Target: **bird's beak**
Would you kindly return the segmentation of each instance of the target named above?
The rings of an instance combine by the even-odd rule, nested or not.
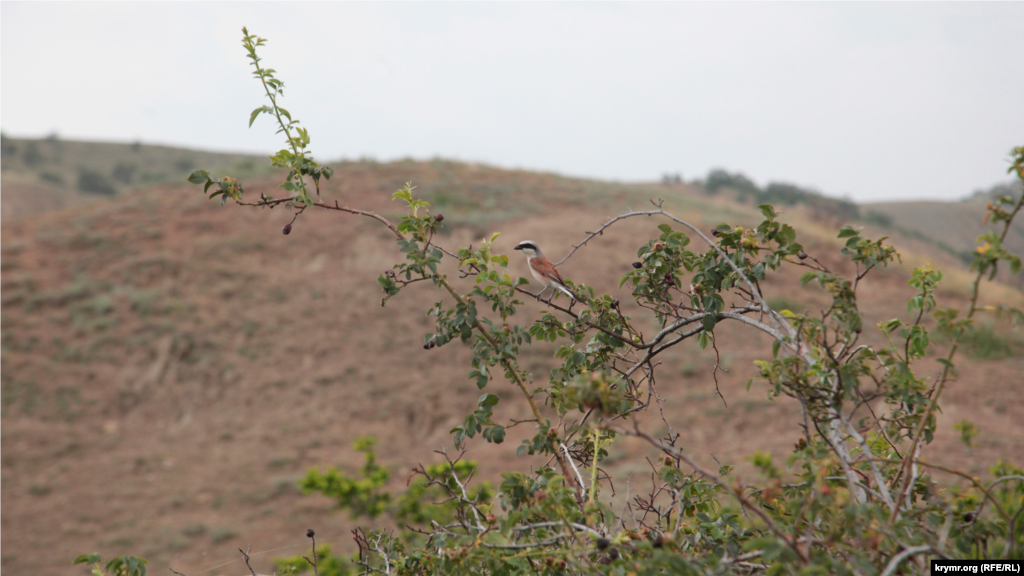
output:
[[[522,248],[522,246],[517,246],[513,249],[516,250],[521,250]]]

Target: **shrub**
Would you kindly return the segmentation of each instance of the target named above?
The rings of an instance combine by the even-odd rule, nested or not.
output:
[[[92,194],[111,196],[116,194],[116,190],[112,184],[101,174],[86,168],[80,168],[78,174],[78,181],[77,186],[80,191]]]
[[[41,164],[45,159],[39,150],[38,144],[34,141],[28,141],[25,146],[25,152],[24,150],[23,160],[27,166],[32,167]]]
[[[134,164],[118,163],[112,171],[112,178],[117,181],[123,184],[129,184],[137,168]]]
[[[864,222],[884,228],[891,228],[893,225],[893,220],[890,215],[880,212],[871,210],[867,212],[864,217]]]
[[[864,275],[895,262],[897,249],[848,225],[839,229],[843,256],[856,266],[856,278],[845,277],[807,258],[796,232],[771,205],[760,206],[764,221],[752,228],[722,223],[709,235],[656,204],[653,209],[620,214],[588,235],[613,234],[617,222],[634,217],[661,221],[637,247],[637,262],[619,279],[643,312],[636,318],[626,315],[618,299],[567,280],[564,287],[585,303],[551,297],[539,317],[517,325],[525,299],[541,297],[523,288],[529,281],[508,274],[508,256],[494,251],[495,234],[469,247],[437,246],[444,219],[407,184],[391,196],[404,205],[404,215],[394,222],[376,213],[319,200],[319,179],[333,174],[311,159],[308,132],[278,106],[282,84],[255,54],[264,41],[243,29],[243,43],[271,104],[252,110],[250,122],[269,113],[289,145],[270,160],[287,171],[283,199],[264,194],[249,202],[239,181],[197,169],[188,178],[213,198],[259,208],[283,205],[296,211],[292,223],[309,207],[373,217],[394,236],[400,260],[377,279],[384,306],[408,289],[434,289],[439,294],[427,312],[434,325],[424,337],[424,353],[449,345],[463,346],[471,357],[467,376],[482,390],[502,379],[515,387],[531,418],[508,424],[495,419],[500,397],[487,391],[451,431],[458,449],[477,438],[501,450],[508,426],[534,426],[515,450],[519,458],[535,457],[530,473],[506,470],[497,489],[472,484],[472,466],[459,455],[433,467],[417,467],[405,493],[395,496],[384,489],[390,472],[377,463],[368,438],[357,443],[367,459],[358,477],[335,470],[308,472],[302,488],[327,495],[357,518],[389,517],[408,531],[356,528],[354,566],[363,574],[790,574],[923,573],[929,558],[1009,558],[1024,554],[1024,472],[1002,461],[993,466],[989,482],[952,470],[968,484],[941,491],[937,476],[951,471],[921,458],[934,436],[943,390],[955,368],[955,351],[975,321],[980,282],[1002,261],[1018,273],[1022,263],[1000,244],[1024,201],[1000,200],[989,205],[987,219],[1003,229],[986,235],[971,264],[978,278],[966,313],[937,307],[936,292],[943,274],[926,267],[912,270],[907,320],[895,318],[879,325],[889,345],[859,345],[864,326],[857,293]],[[757,362],[757,378],[771,398],[795,398],[804,416],[797,443],[784,465],[759,452],[749,458],[762,478],[740,480],[729,465],[708,466],[679,446],[679,435],[663,415],[662,434],[646,432],[636,413],[662,407],[655,376],[664,359],[689,338],[719,354],[716,327],[726,322],[771,336],[773,352]],[[601,465],[624,436],[657,450],[650,486],[621,508],[612,508]],[[810,314],[774,310],[760,292],[759,282],[785,266],[803,265],[802,284],[818,287],[832,302],[826,311]],[[924,380],[913,373],[930,348],[926,316],[954,341],[937,378]],[[555,343],[560,366],[545,375],[532,375],[520,361],[524,350],[541,341]],[[1014,171],[1024,181],[1024,147],[1014,150]],[[857,411],[869,397],[879,406],[866,418]],[[799,197],[800,189],[773,189],[780,198]]]
[[[40,178],[44,181],[59,185],[63,185],[65,181],[62,175],[58,173],[50,171],[44,171],[40,173]]]

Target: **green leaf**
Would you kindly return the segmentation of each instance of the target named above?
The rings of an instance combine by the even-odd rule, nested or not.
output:
[[[840,231],[837,238],[847,238],[857,236],[859,233],[859,231],[854,229],[849,225],[845,225]]]
[[[485,432],[485,439],[496,444],[500,444],[504,441],[505,435],[505,431],[504,427],[500,425],[497,425]]]
[[[717,322],[717,314],[712,312],[705,315],[702,319],[702,323],[703,327],[706,332],[711,332],[714,328]]]
[[[250,129],[258,115],[264,111],[267,107],[262,106],[252,110],[250,118],[249,125]]]
[[[208,182],[210,181],[209,173],[205,170],[196,170],[191,173],[187,179],[187,181],[195,185]]]

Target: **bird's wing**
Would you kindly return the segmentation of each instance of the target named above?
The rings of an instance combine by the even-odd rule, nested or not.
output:
[[[542,257],[535,257],[530,260],[530,265],[534,271],[538,274],[564,286],[565,282],[559,272],[552,262],[546,258]]]

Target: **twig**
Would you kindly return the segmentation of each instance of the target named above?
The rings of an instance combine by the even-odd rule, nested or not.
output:
[[[922,545],[920,546],[910,547],[893,557],[887,565],[881,576],[890,576],[895,573],[900,563],[905,559],[910,556],[931,550],[931,546],[927,545]]]
[[[639,430],[637,422],[634,421],[634,430],[616,429],[617,432],[642,438],[675,459],[684,461],[697,472],[729,493],[745,508],[757,515],[773,533],[786,543],[798,556],[805,564],[809,562],[807,555],[797,544],[790,535],[786,534],[760,507],[755,505],[745,498],[740,491],[734,489],[727,484],[718,476],[708,471],[687,455],[675,448],[659,441]]]
[[[315,543],[315,533],[313,529],[308,529],[306,534],[312,541],[312,561],[307,557],[303,557],[314,567],[314,575],[318,576],[317,557]]]
[[[576,475],[577,480],[581,489],[585,491],[586,490],[586,486],[580,473],[573,460],[565,443],[561,443],[561,447],[565,454],[565,456],[572,468]]]
[[[244,560],[252,575],[253,576],[257,576],[254,570],[249,563],[250,557],[248,552],[243,550],[239,547],[238,549],[240,553],[242,553]],[[251,551],[251,543],[248,547],[248,551]]]
[[[344,206],[340,206],[336,200],[333,205],[322,202],[314,202],[313,205],[321,208],[346,212],[357,215],[365,216],[373,218],[381,222],[386,226],[400,239],[405,239],[405,237],[397,228],[397,227],[385,218],[373,212],[351,208]]]

